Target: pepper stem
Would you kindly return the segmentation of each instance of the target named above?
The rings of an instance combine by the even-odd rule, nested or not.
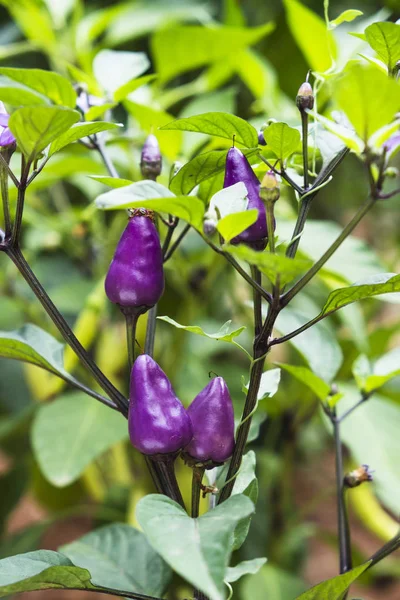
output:
[[[204,474],[205,468],[203,467],[193,467],[192,484],[192,501],[191,514],[192,518],[198,518],[199,514],[200,497],[202,489],[202,482]]]
[[[144,312],[136,309],[123,310],[121,309],[124,315],[126,320],[127,345],[128,353],[128,357],[129,367],[132,368],[135,359],[136,329],[139,316]]]
[[[149,456],[148,459],[152,466],[152,475],[155,475],[162,484],[162,492],[170,498],[179,504],[185,509],[185,506],[181,492],[176,478],[174,466],[176,455],[172,455],[164,454],[166,455]]]

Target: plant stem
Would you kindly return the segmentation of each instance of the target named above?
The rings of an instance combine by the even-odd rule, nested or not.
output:
[[[339,565],[341,574],[349,571],[352,567],[350,534],[345,496],[343,465],[343,456],[340,432],[340,422],[336,416],[336,411],[331,415],[331,419],[334,429],[335,449],[336,471],[336,483],[337,503],[338,525],[339,547]]]
[[[5,238],[8,238],[10,236],[12,229],[10,214],[9,205],[8,182],[8,175],[6,169],[0,164],[0,174],[1,190],[1,194],[3,206],[4,221],[5,233]]]
[[[126,399],[114,386],[98,367],[76,337],[71,329],[46,292],[26,261],[22,253],[19,248],[10,247],[6,247],[5,251],[14,263],[20,272],[67,343],[75,352],[100,386],[109,396],[114,402],[119,411],[126,417],[128,412],[128,403]]]
[[[300,195],[304,193],[304,190],[288,175],[284,169],[280,171],[275,168],[271,163],[260,154],[258,154],[259,158],[272,170],[277,174],[287,181],[288,184],[300,194]]]
[[[307,190],[309,185],[308,166],[308,114],[305,110],[301,110],[302,132],[302,138],[303,160],[303,168],[304,174],[303,172],[304,182],[304,190]]]
[[[179,218],[173,218],[170,214],[169,217],[168,228],[167,232],[162,248],[162,252],[165,262],[165,257],[167,253],[173,234],[179,222]]]
[[[165,262],[170,259],[173,254],[180,244],[189,231],[192,225],[188,224],[182,229],[182,230],[178,237],[177,237],[175,241],[169,249],[164,256],[164,262]]]
[[[372,390],[368,392],[362,392],[361,395],[362,396],[360,400],[353,406],[343,413],[338,419],[340,423],[356,410],[360,406],[363,404],[371,397],[375,390]]]
[[[124,598],[129,598],[135,600],[162,600],[162,599],[155,597],[141,594],[134,592],[123,591],[111,588],[96,585],[91,588],[74,588],[68,587],[69,590],[72,590],[98,593],[117,596]]]
[[[184,502],[182,497],[176,477],[174,468],[175,456],[164,455],[162,456],[148,456],[148,458],[152,464],[153,470],[158,479],[162,484],[162,493],[163,493],[185,508]]]
[[[139,311],[131,310],[122,311],[125,317],[126,321],[127,344],[128,356],[129,367],[130,371],[134,363],[135,359],[136,332],[137,323],[140,315],[143,314]]]
[[[267,222],[268,240],[269,249],[270,253],[275,254],[275,247],[274,224],[274,203],[267,200],[266,205],[266,218]]]
[[[292,236],[291,240],[294,240],[293,243],[290,243],[286,251],[286,256],[290,258],[294,258],[296,254],[300,241],[301,235],[304,229],[305,223],[306,222],[311,205],[314,196],[310,195],[305,198],[300,200],[300,208],[298,216]]]
[[[11,243],[14,248],[19,245],[22,221],[27,183],[30,167],[30,163],[25,164],[25,159],[22,154],[21,165],[21,180],[18,187],[17,203],[14,224],[14,228],[12,234],[12,239]]]
[[[113,163],[109,157],[104,143],[96,134],[91,139],[94,147],[98,152],[110,176],[114,178],[119,178],[119,175]]]
[[[375,197],[369,197],[367,201],[363,204],[335,241],[322,256],[309,270],[290,290],[281,297],[281,306],[284,307],[289,303],[318,272],[335,252],[351,233],[376,202]]]
[[[205,467],[193,467],[192,482],[192,495],[191,514],[192,518],[197,518],[199,515],[199,510],[201,491],[202,480],[204,475]]]
[[[253,287],[253,297],[254,317],[255,337],[257,338],[261,332],[262,326],[262,298],[260,293]],[[253,279],[261,288],[261,273],[257,267],[251,265],[251,271]]]
[[[154,353],[155,336],[156,332],[157,304],[151,308],[148,314],[145,343],[144,352],[152,357]]]
[[[14,174],[9,165],[7,161],[4,157],[2,153],[0,151],[0,163],[1,165],[6,171],[12,180],[14,184],[18,189],[19,186],[19,182],[17,178]]]

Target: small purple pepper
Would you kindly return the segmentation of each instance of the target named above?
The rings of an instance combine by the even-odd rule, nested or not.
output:
[[[128,424],[130,439],[133,446],[145,455],[170,454],[176,453],[187,445],[192,438],[192,428],[190,419],[185,409],[175,394],[169,379],[156,362],[148,355],[143,354],[138,356],[133,366],[131,374]]]
[[[209,468],[224,462],[232,455],[235,443],[234,436],[234,413],[231,399],[227,385],[222,377],[216,377],[197,395],[187,410],[192,423],[193,433],[193,439],[185,449],[185,454],[197,462],[208,463]]]
[[[155,180],[160,175],[162,168],[162,159],[159,144],[157,138],[151,133],[146,139],[143,146],[141,156],[141,162],[140,164],[142,176],[146,179],[150,179]]]
[[[131,210],[131,216],[117,246],[115,254],[108,271],[105,282],[105,289],[107,296],[111,302],[118,304],[123,312],[136,311],[144,312],[156,304],[162,295],[164,290],[163,256],[159,238],[153,219],[152,211],[141,208]]]
[[[232,244],[245,243],[254,247],[259,245],[260,241],[268,236],[265,207],[259,196],[260,184],[258,180],[246,158],[238,148],[232,147],[228,152],[226,160],[224,184],[224,188],[231,186],[239,182],[243,182],[246,186],[248,194],[248,210],[253,209],[258,209],[258,217],[256,222],[230,241]]]

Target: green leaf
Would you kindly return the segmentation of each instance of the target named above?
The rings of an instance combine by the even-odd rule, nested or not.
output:
[[[365,145],[361,138],[355,133],[355,131],[321,115],[311,112],[312,115],[318,123],[320,123],[330,132],[339,138],[349,148],[359,155],[363,152]]]
[[[15,331],[0,331],[0,357],[9,358],[26,362],[42,368],[74,384],[76,381],[64,368],[64,345],[59,342],[49,334],[35,325],[28,324]]]
[[[360,300],[383,294],[400,292],[400,276],[392,273],[383,273],[369,278],[370,283],[356,283],[348,287],[338,289],[330,293],[329,297],[322,310],[320,315],[327,315],[347,305]]]
[[[257,221],[258,215],[258,210],[252,209],[241,212],[230,214],[222,218],[217,224],[217,229],[227,244],[235,237]]]
[[[119,209],[141,207],[148,208],[157,212],[169,213],[188,222],[196,229],[201,230],[204,211],[204,205],[200,200],[193,196],[175,196],[168,188],[150,180],[144,180],[117,189],[111,190],[99,196],[96,200],[96,206],[101,209],[108,210],[115,210]]]
[[[289,28],[304,56],[309,66],[314,70],[320,72],[326,72],[332,65],[332,61],[336,56],[336,48],[333,36],[327,30],[325,22],[317,15],[301,3],[296,0],[284,0]]]
[[[32,430],[32,445],[36,458],[45,477],[56,487],[63,487],[75,481],[92,461],[113,445],[127,438],[128,433],[126,420],[118,413],[110,410],[109,408],[81,393],[68,393],[49,404],[42,405],[36,413]]]
[[[371,366],[369,360],[367,356],[362,353],[354,362],[352,366],[352,373],[356,382],[358,387],[362,390],[364,390],[367,377],[371,374]]]
[[[266,398],[272,397],[278,390],[279,385],[281,377],[281,371],[279,367],[275,369],[270,369],[262,373],[259,389],[257,396],[257,402],[258,402]],[[244,385],[244,392],[247,393],[250,384]]]
[[[49,104],[50,102],[72,108],[76,106],[76,93],[72,85],[67,79],[56,73],[39,69],[27,69],[0,67],[0,80],[1,98],[4,102],[20,106],[24,104]],[[18,93],[21,94],[18,100]],[[17,93],[16,97],[12,94]]]
[[[393,72],[396,66],[397,61],[400,60],[400,24],[389,22],[377,22],[379,23],[374,23],[366,28],[365,33],[366,39],[369,44],[377,54],[382,61],[387,65],[389,72]]]
[[[49,589],[94,589],[90,581],[90,573],[85,569],[75,567],[68,558],[56,552],[45,550],[40,550],[6,558],[0,561],[0,597],[6,596],[20,592]]]
[[[93,69],[95,77],[105,91],[112,96],[118,91],[120,91],[122,86],[141,75],[150,67],[150,62],[146,54],[142,52],[132,52],[108,50],[101,50],[95,57],[93,63]]]
[[[135,182],[131,180],[120,178],[116,178],[108,176],[98,175],[91,175],[90,178],[101,183],[110,187],[116,189],[130,185]]]
[[[398,500],[400,492],[400,475],[398,467],[398,458],[400,450],[400,438],[399,434],[400,422],[400,405],[376,393],[357,410],[346,418],[341,425],[341,432],[343,443],[350,449],[352,460],[357,464],[367,464],[376,470],[374,474],[374,490],[378,497],[391,512],[398,514]],[[340,389],[346,395],[339,403],[339,416],[354,405],[360,400],[360,391],[354,386],[348,386],[341,384]]]
[[[93,584],[106,587],[159,597],[163,596],[169,583],[172,574],[170,568],[152,548],[143,534],[136,529],[126,524],[113,523],[95,530],[69,544],[62,546],[59,550],[76,565],[88,570],[91,574]]]
[[[251,249],[244,245],[232,246],[224,245],[223,250],[238,259],[243,260],[253,265],[257,266],[262,273],[267,276],[270,281],[275,284],[278,278],[282,286],[288,283],[298,276],[303,273],[311,266],[311,262],[307,259],[291,259],[281,255],[272,254],[267,252],[259,252]]]
[[[310,388],[321,401],[325,402],[330,392],[330,386],[322,379],[315,374],[309,369],[305,367],[295,366],[292,365],[279,363],[279,366]]]
[[[237,116],[222,112],[210,112],[186,118],[178,119],[160,128],[163,130],[177,130],[188,131],[206,134],[232,140],[234,135],[236,142],[243,145],[248,148],[255,148],[258,144],[258,137],[256,129],[244,120]]]
[[[19,109],[12,114],[9,121],[9,125],[10,129],[16,138],[19,147],[26,157],[28,161],[32,161],[42,151],[54,140],[62,134],[81,118],[79,112],[69,109],[61,107],[26,107]]]
[[[139,501],[136,513],[138,521],[151,545],[177,573],[208,596],[212,600],[224,600],[224,579],[231,551],[231,537],[234,529],[240,520],[249,516],[254,512],[254,504],[243,495],[232,496],[222,504],[197,519],[190,518],[182,507],[168,498],[155,494],[147,496]]]
[[[343,600],[346,593],[352,583],[361,576],[364,571],[369,568],[369,563],[366,563],[358,567],[357,567],[346,573],[325,581],[317,585],[300,595],[296,600]]]
[[[396,82],[380,71],[375,66],[356,64],[346,69],[342,77],[338,78],[334,87],[334,97],[340,109],[344,111],[359,137],[366,143],[371,135],[384,126],[390,123],[398,109],[400,102],[400,88]]]
[[[285,123],[271,123],[264,131],[264,137],[268,147],[282,162],[297,150],[301,139],[300,132],[296,129],[290,127]]]
[[[108,111],[113,109],[116,105],[115,103],[104,103],[100,105],[95,105],[89,108],[85,114],[85,120],[90,122],[95,120],[101,117]]]
[[[305,589],[305,585],[301,579],[271,564],[262,567],[262,569],[253,577],[246,579],[243,585],[243,593],[245,598],[250,598],[253,600],[284,600],[292,600]]]
[[[201,327],[197,326],[185,326],[178,323],[169,317],[167,316],[162,316],[157,318],[174,326],[174,327],[212,339],[219,341],[231,342],[242,333],[242,331],[247,328],[243,326],[237,329],[231,330],[231,325],[232,321],[230,320],[223,324],[218,332],[211,334],[206,333]]]
[[[337,18],[331,21],[330,22],[330,28],[335,28],[339,25],[345,22],[351,22],[357,18],[358,17],[363,15],[363,12],[359,10],[353,9],[350,9],[343,11]]]
[[[250,574],[256,574],[265,563],[266,563],[267,559],[265,558],[255,558],[255,559],[243,561],[234,567],[228,567],[225,577],[225,581],[229,583],[235,582],[245,575]]]
[[[335,376],[342,362],[343,358],[342,352],[339,344],[335,336],[326,323],[321,322],[317,324],[290,340],[289,343],[299,351],[308,363],[313,372],[321,378],[329,383]],[[310,319],[309,315],[304,314],[287,306],[280,314],[277,320],[276,329],[284,335],[288,334],[300,327]]]
[[[132,80],[115,90],[114,94],[114,98],[115,102],[120,102],[126,98],[130,94],[140,87],[149,83],[153,81],[158,77],[155,73],[150,75],[146,75]]]
[[[368,373],[363,385],[364,385],[363,389],[367,392],[374,390],[382,386],[389,381],[400,374],[400,348],[395,348],[378,359],[373,366],[372,373]]]
[[[51,156],[66,146],[83,138],[100,132],[118,128],[121,126],[115,123],[98,121],[94,122],[77,123],[53,141],[50,146],[48,156]]]
[[[251,29],[238,27],[175,26],[158,29],[152,38],[152,52],[156,66],[155,70],[159,74],[161,83],[165,83],[179,74],[204,65],[221,61],[226,57],[231,56],[256,43],[275,29],[273,23],[268,23],[263,26]]]

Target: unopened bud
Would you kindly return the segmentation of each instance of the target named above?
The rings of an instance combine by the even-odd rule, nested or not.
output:
[[[354,488],[360,485],[365,482],[369,482],[373,481],[372,472],[370,470],[368,465],[361,465],[361,466],[345,475],[344,480],[345,486],[349,488]]]
[[[263,145],[264,146],[266,145],[266,141],[264,137],[264,130],[268,127],[268,123],[264,123],[260,128],[259,132],[258,133],[258,141],[259,145]]]
[[[314,105],[314,98],[313,91],[311,86],[308,82],[304,82],[300,87],[296,99],[296,104],[299,110],[303,111],[307,109],[312,109]]]
[[[384,172],[384,176],[390,178],[395,178],[399,176],[399,170],[395,167],[388,167]]]
[[[141,162],[140,164],[142,176],[146,179],[150,179],[155,180],[160,175],[162,167],[162,159],[160,149],[157,138],[151,133],[146,139],[144,143],[141,155]]]
[[[214,209],[210,209],[204,214],[203,223],[203,232],[207,237],[211,237],[215,233],[217,229],[218,217],[217,213]]]
[[[261,199],[266,202],[270,202],[275,203],[279,199],[280,195],[280,188],[279,183],[274,172],[270,169],[265,175],[262,181],[259,194]]]

